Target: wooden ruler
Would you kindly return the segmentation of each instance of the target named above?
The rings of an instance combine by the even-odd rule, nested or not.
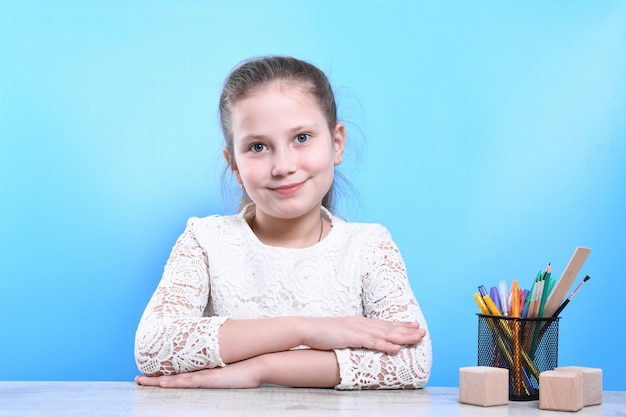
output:
[[[564,300],[574,281],[581,269],[591,251],[591,248],[577,247],[573,255],[560,278],[555,285],[544,307],[543,317],[551,317]]]

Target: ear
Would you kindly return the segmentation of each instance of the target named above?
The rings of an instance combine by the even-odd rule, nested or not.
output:
[[[346,132],[345,127],[343,123],[337,123],[334,130],[333,135],[333,146],[334,164],[339,165],[342,161],[342,157],[345,145],[346,137]]]
[[[225,146],[223,149],[223,155],[229,167],[235,176],[238,183],[242,185],[242,181],[240,177],[239,171],[229,149]]]

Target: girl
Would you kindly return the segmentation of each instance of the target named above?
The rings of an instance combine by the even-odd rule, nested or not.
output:
[[[136,335],[135,354],[138,367],[145,376],[136,377],[137,384],[167,387],[244,388],[270,384],[298,387],[334,387],[338,389],[422,388],[428,380],[431,368],[431,343],[423,316],[410,287],[402,257],[387,230],[380,225],[347,223],[331,214],[335,166],[341,164],[346,136],[345,126],[338,121],[334,96],[327,77],[313,65],[290,57],[270,57],[244,62],[228,76],[220,100],[220,118],[226,142],[223,154],[243,192],[240,214],[191,219],[171,252],[160,283],[141,318]]]

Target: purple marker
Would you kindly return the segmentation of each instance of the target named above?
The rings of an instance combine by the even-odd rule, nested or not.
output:
[[[490,297],[495,304],[499,311],[502,312],[502,308],[501,306],[500,299],[498,291],[498,288],[494,286],[495,287],[491,287],[490,292]]]
[[[483,298],[485,296],[488,294],[484,285],[480,285],[478,288],[479,292]]]

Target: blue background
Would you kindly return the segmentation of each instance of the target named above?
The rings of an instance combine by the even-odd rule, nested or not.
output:
[[[430,385],[458,385],[458,367],[476,365],[476,306],[472,296],[478,286],[517,279],[525,288],[549,261],[558,278],[578,245],[593,249],[576,282],[588,273],[592,278],[565,311],[561,323],[559,364],[604,368],[604,389],[626,391],[623,329],[626,240],[626,1],[431,2],[366,0],[356,2],[320,1],[312,2],[4,1],[0,7],[0,327],[2,331],[0,380],[130,380],[137,373],[133,357],[134,330],[144,307],[158,281],[170,250],[189,217],[231,212],[237,198],[232,180],[222,194],[221,135],[217,119],[217,104],[221,83],[234,65],[247,57],[271,54],[291,54],[316,64],[328,74],[336,90],[341,118],[347,122],[350,145],[342,169],[356,191],[344,198],[339,212],[349,220],[382,223],[390,229],[406,260],[412,285],[429,323],[435,353]]]

